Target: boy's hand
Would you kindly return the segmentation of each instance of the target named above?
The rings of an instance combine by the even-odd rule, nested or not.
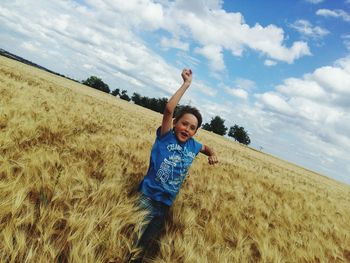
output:
[[[182,76],[184,82],[190,84],[192,80],[192,73],[191,69],[184,69],[182,72],[181,76]]]
[[[219,162],[218,161],[218,160],[216,155],[215,154],[208,157],[208,162],[210,165],[214,165]]]
[[[208,156],[208,162],[210,165],[214,165],[214,164],[218,163],[218,159],[216,154],[215,153],[213,149],[212,149],[208,146],[203,144],[201,149],[200,152]]]

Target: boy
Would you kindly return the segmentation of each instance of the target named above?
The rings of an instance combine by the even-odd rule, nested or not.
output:
[[[211,166],[218,162],[217,157],[213,150],[209,147],[201,144],[192,138],[195,134],[202,123],[202,119],[201,115],[197,109],[189,106],[184,106],[172,121],[172,119],[175,108],[183,95],[190,85],[192,80],[192,71],[184,69],[181,75],[184,81],[182,85],[171,98],[168,102],[164,111],[161,127],[157,128],[157,136],[151,152],[151,157],[148,172],[140,184],[140,190],[141,194],[139,202],[139,207],[147,211],[148,213],[145,219],[147,223],[140,229],[140,237],[136,244],[137,247],[141,249],[141,255],[132,262],[141,262],[143,256],[151,241],[157,238],[163,228],[165,221],[165,217],[181,186],[191,164],[196,155],[200,152],[208,156],[208,161]]]

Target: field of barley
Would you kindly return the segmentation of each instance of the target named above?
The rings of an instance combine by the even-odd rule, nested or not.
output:
[[[155,131],[161,121],[161,115],[141,107],[125,102],[110,95],[0,56],[0,262],[125,262],[133,246],[133,236],[144,215],[135,205],[138,196],[137,186],[147,170],[151,146],[155,138]],[[205,156],[201,155],[194,161],[189,174],[171,210],[165,231],[160,239],[159,253],[149,255],[146,261],[157,262],[350,262],[350,187],[346,185],[211,133],[199,129],[196,139],[216,148],[220,163],[214,167],[208,165]]]

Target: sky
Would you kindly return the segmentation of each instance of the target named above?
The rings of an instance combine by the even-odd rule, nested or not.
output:
[[[198,107],[206,123],[217,115],[224,119],[227,128],[236,124],[245,128],[252,142],[249,146],[350,185],[350,0],[199,0],[64,0],[60,1],[40,0],[0,0],[0,47],[52,70],[78,80],[83,80],[94,74],[104,80],[111,89],[126,89],[131,96],[135,91],[143,96],[156,97],[170,97],[181,85],[181,72],[183,68],[191,68],[193,72],[193,83],[180,102]]]

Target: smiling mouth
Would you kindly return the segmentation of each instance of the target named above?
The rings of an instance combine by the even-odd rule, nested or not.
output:
[[[184,132],[179,133],[184,137],[188,137],[188,134]]]

